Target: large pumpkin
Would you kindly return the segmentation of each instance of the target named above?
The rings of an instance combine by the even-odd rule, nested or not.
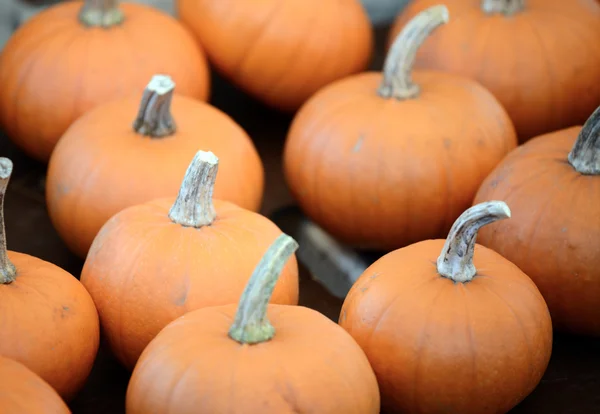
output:
[[[81,280],[92,296],[98,309],[104,334],[114,353],[125,366],[132,369],[144,348],[165,325],[189,311],[203,307],[234,303],[241,293],[250,275],[266,249],[281,232],[278,227],[265,217],[227,202],[211,199],[219,161],[213,154],[200,151],[194,158],[185,175],[178,197],[156,200],[123,210],[106,223],[94,241],[81,274]],[[298,301],[298,272],[296,260],[292,257],[286,267],[272,299],[274,303],[295,305]]]
[[[76,278],[55,265],[32,256],[7,250],[2,206],[6,189],[12,170],[12,161],[0,156],[0,355],[13,359],[23,364],[38,375],[54,388],[62,397],[68,400],[82,387],[90,372],[95,359],[99,343],[99,323],[97,313],[90,295]],[[13,381],[0,375],[3,382]],[[6,384],[2,385],[4,392]]]
[[[560,330],[581,334],[600,336],[600,107],[582,127],[571,127],[535,138],[513,151],[485,180],[475,198],[476,202],[492,199],[501,199],[511,204],[513,218],[508,222],[496,223],[481,231],[479,239],[480,243],[496,251],[516,264],[534,280],[548,304],[555,327]]]
[[[339,322],[354,338],[364,350],[376,374],[380,388],[383,408],[386,413],[464,413],[491,414],[507,412],[529,394],[539,383],[550,359],[552,344],[552,326],[547,306],[535,285],[519,268],[493,251],[475,243],[479,229],[486,224],[509,217],[510,211],[504,202],[494,201],[473,206],[457,219],[446,240],[428,240],[391,252],[378,260],[366,270],[353,286],[343,304]]]
[[[285,414],[291,413],[348,414],[378,414],[380,408],[377,382],[365,354],[345,331],[320,313],[304,307],[268,304],[281,269],[298,246],[288,235],[280,235],[272,244],[248,281],[237,307],[233,304],[190,312],[168,325],[147,347],[135,368],[128,386],[126,401],[126,414],[196,414],[235,413]]]
[[[164,73],[173,77],[181,94],[203,100],[207,99],[209,91],[209,74],[205,56],[190,33],[171,16],[145,5],[126,3],[119,5],[117,0],[87,0],[83,3],[79,1],[66,1],[50,7],[29,20],[15,32],[5,46],[0,57],[0,122],[3,129],[15,143],[31,156],[43,161],[47,161],[57,141],[70,125],[81,115],[97,105],[141,90],[154,73]]]
[[[4,414],[70,414],[70,411],[65,403],[52,387],[38,376],[23,365],[10,359],[0,356],[0,377],[3,382],[0,392],[0,412]]]
[[[540,134],[583,123],[600,102],[600,50],[594,45],[600,37],[600,5],[594,0],[444,0],[454,21],[435,33],[419,51],[415,68],[440,70],[471,77],[491,91],[504,106],[514,123],[520,139],[525,140]],[[419,12],[441,1],[439,0],[413,0],[401,14],[391,31],[391,40]]]
[[[142,97],[140,105],[139,95],[121,99],[99,106],[85,115],[72,125],[59,142],[49,164],[46,188],[46,196],[50,217],[60,236],[77,255],[84,258],[99,229],[114,214],[127,207],[157,198],[175,196],[190,160],[199,149],[213,150],[220,155],[221,171],[215,190],[215,196],[252,210],[259,210],[262,201],[264,173],[261,161],[251,140],[242,128],[223,112],[203,102],[173,94],[175,85],[170,78],[161,75],[153,77]]]
[[[413,59],[418,48],[434,29],[447,21],[448,14],[445,6],[434,6],[415,17],[398,37],[386,60],[383,74],[374,72],[357,75],[337,82],[323,89],[307,102],[294,119],[287,139],[284,156],[285,174],[291,191],[309,217],[331,234],[343,242],[360,247],[390,250],[414,242],[433,237],[443,237],[459,214],[471,204],[474,195],[482,181],[502,158],[516,146],[516,136],[511,122],[503,108],[489,92],[470,79],[439,72],[411,71]]]
[[[319,0],[177,0],[179,17],[195,34],[218,71],[234,83],[253,96],[269,105],[285,111],[294,111],[316,91],[332,81],[365,69],[369,62],[373,45],[373,37],[369,20],[359,0],[323,1]]]

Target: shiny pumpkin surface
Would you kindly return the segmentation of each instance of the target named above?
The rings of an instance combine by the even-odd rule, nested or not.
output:
[[[567,157],[582,127],[572,127],[533,139],[511,153],[485,180],[475,198],[476,202],[492,199],[504,200],[511,205],[513,217],[505,222],[491,224],[480,232],[478,242],[496,251],[516,264],[534,280],[548,304],[554,325],[560,330],[596,336],[600,335],[600,308],[598,301],[600,294],[600,176],[579,174],[567,161]]]
[[[383,75],[379,73],[365,73],[339,81],[323,89],[306,103],[295,118],[288,135],[284,155],[284,165],[287,182],[295,198],[308,216],[338,239],[355,246],[391,250],[420,240],[444,236],[456,218],[470,205],[479,185],[500,160],[516,145],[516,135],[507,114],[489,92],[471,80],[447,74],[432,72],[417,72],[412,76],[422,91],[415,99],[400,100],[382,98],[376,92]]]
[[[506,109],[514,123],[520,139],[526,140],[541,134],[583,123],[600,102],[600,84],[596,81],[600,75],[600,49],[594,46],[600,35],[600,7],[595,0],[525,0],[525,9],[510,16],[500,14],[488,15],[481,10],[482,0],[447,0],[442,3],[449,9],[450,22],[431,36],[418,52],[415,68],[437,70],[464,75],[476,80],[493,93]],[[436,0],[415,0],[409,4],[397,20],[390,33],[390,42],[410,19],[421,11],[440,2]]]
[[[132,369],[143,350],[163,327],[184,313],[200,308],[237,302],[255,267],[269,246],[281,232],[277,226],[261,215],[240,208],[230,203],[214,200],[217,217],[212,224],[198,229],[173,223],[167,215],[174,199],[163,199],[127,208],[108,221],[94,241],[82,271],[81,280],[92,296],[97,307],[105,337],[116,356],[127,368]],[[293,255],[286,265],[276,286],[271,302],[294,305],[298,303],[298,271],[296,259]]]
[[[54,388],[66,400],[70,400],[83,385],[89,374],[95,359],[99,344],[99,324],[97,312],[90,295],[75,277],[58,267],[35,257],[8,250],[8,257],[17,269],[17,276],[15,281],[9,284],[0,284],[0,330],[2,337],[0,344],[0,355],[16,360],[38,375]]]
[[[342,307],[339,323],[350,333],[366,353],[378,379],[384,412],[455,413],[494,413],[507,412],[529,394],[539,382],[548,364],[552,346],[552,325],[546,304],[536,286],[521,270],[491,250],[479,245],[475,245],[474,264],[478,272],[470,282],[456,283],[439,275],[436,269],[436,260],[444,245],[444,240],[428,240],[387,254],[370,266],[357,281],[349,293]]]
[[[161,138],[154,138],[137,134],[132,127],[140,102],[140,94],[99,106],[77,121],[61,139],[49,163],[46,188],[46,198],[50,217],[59,234],[73,252],[84,259],[96,234],[109,218],[124,208],[157,198],[176,196],[188,165],[198,150],[211,150],[220,158],[219,175],[214,192],[215,197],[228,200],[248,209],[258,210],[262,202],[264,174],[261,160],[250,138],[230,117],[212,106],[176,94],[173,98],[171,111],[177,127],[175,134]]]
[[[128,388],[126,406],[128,414],[149,413],[164,414],[174,412],[179,414],[246,413],[277,414],[308,413],[333,414],[379,414],[379,396],[377,383],[367,359],[362,351],[346,332],[330,320],[314,310],[297,306],[269,305],[267,317],[276,330],[273,340],[254,345],[242,345],[228,337],[227,333],[236,313],[236,304],[203,309],[186,314],[166,327],[146,349],[134,371]]]
[[[328,83],[365,69],[369,62],[373,46],[372,30],[367,14],[358,0],[323,1],[319,0],[178,0],[177,5],[179,17],[195,34],[215,67],[235,84],[264,103],[285,111],[294,111],[315,92]]]
[[[166,73],[176,81],[178,93],[206,101],[209,93],[209,73],[205,56],[191,34],[178,22],[168,15],[148,6],[123,2],[119,7],[125,15],[124,23],[107,29],[86,27],[78,21],[78,15],[83,3],[79,1],[68,1],[52,6],[33,17],[17,30],[7,43],[0,56],[0,121],[4,130],[17,145],[31,156],[42,161],[47,161],[59,138],[76,119],[97,105],[142,90],[150,77],[156,73]]]

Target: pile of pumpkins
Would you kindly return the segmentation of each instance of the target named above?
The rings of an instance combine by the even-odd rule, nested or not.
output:
[[[39,13],[14,33],[0,56],[0,124],[12,140],[30,156],[48,164],[46,199],[51,222],[70,249],[86,261],[79,280],[50,262],[9,250],[0,214],[0,375],[3,379],[0,412],[63,413],[89,376],[102,334],[117,359],[132,372],[126,399],[126,413],[393,413],[499,413],[509,411],[534,390],[544,374],[551,355],[553,329],[583,335],[600,336],[600,48],[600,4],[595,0],[412,0],[400,14],[391,29],[388,54],[382,72],[365,72],[373,50],[372,26],[360,0],[308,1],[177,0],[178,19],[146,6],[112,0],[62,2]],[[209,104],[209,65],[254,98],[278,110],[295,113],[282,156],[289,189],[307,215],[339,240],[354,247],[388,251],[364,272],[346,297],[337,323],[298,303],[297,243],[259,212],[264,190],[263,164],[249,135],[227,115]],[[0,205],[13,169],[12,161],[0,157]]]

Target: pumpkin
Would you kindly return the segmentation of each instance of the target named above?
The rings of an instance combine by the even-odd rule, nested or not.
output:
[[[388,25],[394,21],[398,13],[408,4],[409,0],[361,0],[363,5],[366,10],[373,25],[378,26],[383,26]]]
[[[289,257],[297,247],[297,243],[283,233],[273,243],[257,266],[248,282],[237,307],[233,304],[196,310],[181,317],[165,327],[144,351],[134,370],[127,390],[126,401],[126,414],[150,413],[158,414],[247,413],[276,414],[292,413],[347,414],[378,414],[380,408],[378,386],[373,372],[363,351],[344,330],[323,315],[311,309],[298,306],[268,304],[279,273]]]
[[[493,198],[510,202],[514,215],[510,223],[495,223],[480,233],[480,243],[496,251],[517,265],[533,279],[548,304],[554,325],[557,330],[586,335],[600,336],[600,207],[600,108],[598,108],[583,126],[572,127],[534,138],[509,154],[484,181],[475,198],[476,203]]]
[[[209,73],[205,55],[187,29],[170,16],[149,6],[127,3],[120,5],[118,0],[87,0],[83,3],[76,1],[61,2],[44,10],[23,24],[10,38],[0,56],[0,124],[9,137],[24,151],[38,160],[47,161],[58,140],[71,124],[83,114],[97,105],[140,91],[155,72],[168,74],[177,82],[179,93],[201,100],[207,100],[209,92]]]
[[[102,105],[89,112],[72,125],[61,139],[49,163],[46,187],[46,197],[49,215],[58,233],[72,251],[84,259],[94,238],[101,227],[109,218],[124,208],[162,197],[174,197],[191,158],[201,147],[217,151],[222,161],[221,175],[215,189],[216,196],[255,211],[259,209],[262,201],[264,174],[261,161],[253,143],[244,130],[223,112],[205,103],[174,94],[174,81],[167,76],[158,75],[152,78],[141,99],[131,96]]]
[[[361,72],[368,66],[373,47],[373,35],[369,20],[359,0],[326,1],[318,0],[177,0],[178,16],[189,27],[205,50],[209,60],[223,76],[255,98],[270,106],[283,111],[294,111],[316,91],[327,84],[350,74]]]
[[[319,92],[306,103],[293,120],[284,150],[284,167],[287,181],[293,195],[306,214],[326,231],[344,243],[360,248],[390,250],[421,240],[443,236],[463,210],[469,207],[480,184],[496,165],[517,143],[514,128],[504,109],[488,91],[470,79],[439,72],[411,71],[413,59],[418,48],[436,28],[449,20],[445,6],[434,6],[415,17],[398,37],[386,60],[383,74],[376,72],[368,72],[333,83]]]
[[[0,355],[13,359],[23,364],[53,387],[62,397],[68,400],[82,387],[90,372],[99,346],[99,325],[98,316],[91,297],[78,280],[58,266],[26,254],[7,250],[6,237],[4,229],[3,204],[6,188],[12,172],[13,164],[9,159],[0,156],[0,316],[0,330],[2,339],[0,343]],[[2,391],[10,381],[3,381]]]
[[[8,414],[70,414],[70,411],[64,402],[52,387],[38,376],[23,365],[15,361],[0,356],[0,376],[3,380],[2,389],[0,393],[0,412]]]
[[[538,135],[583,123],[600,101],[600,50],[592,46],[600,36],[600,5],[592,0],[444,0],[454,21],[435,33],[419,51],[415,64],[418,69],[440,70],[470,77],[478,81],[495,95],[506,109],[514,124],[521,142]],[[413,0],[398,18],[390,33],[391,39],[419,12],[439,2],[439,0]]]
[[[227,202],[212,199],[219,159],[213,153],[200,151],[196,154],[186,173],[177,198],[159,199],[125,209],[108,221],[93,242],[82,271],[81,280],[93,298],[98,310],[104,335],[117,358],[128,368],[132,369],[144,348],[163,327],[186,312],[203,307],[234,303],[242,291],[252,270],[263,255],[265,249],[280,233],[279,228],[265,217]],[[298,303],[298,270],[295,256],[288,263],[272,298],[274,303],[294,305]]]
[[[377,376],[384,412],[431,413],[505,413],[516,405],[534,389],[540,381],[550,359],[552,344],[552,324],[546,303],[533,282],[516,266],[493,251],[476,244],[477,232],[486,224],[510,217],[510,209],[502,201],[491,201],[468,208],[455,222],[446,240],[427,240],[391,252],[376,261],[360,276],[343,303],[339,321],[364,350]]]

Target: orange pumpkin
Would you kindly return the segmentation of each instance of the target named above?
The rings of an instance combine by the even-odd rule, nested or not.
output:
[[[484,225],[511,216],[506,203],[493,201],[473,206],[462,214],[454,224],[446,240],[427,240],[392,252],[382,257],[367,269],[351,289],[343,305],[339,322],[354,338],[366,353],[378,379],[384,412],[437,413],[505,413],[527,396],[539,383],[550,359],[552,344],[552,326],[547,306],[535,285],[519,268],[493,251],[475,243],[478,230]]]
[[[3,201],[13,165],[9,159],[0,156],[0,316],[0,330],[1,334],[0,347],[0,355],[16,360],[30,369],[51,385],[63,398],[70,399],[82,387],[90,372],[95,359],[99,343],[99,325],[98,316],[91,297],[78,280],[62,269],[50,263],[29,255],[7,250],[3,214]],[[6,390],[6,380],[1,389]]]
[[[269,105],[285,111],[294,111],[316,91],[331,82],[365,69],[369,62],[373,46],[372,30],[367,14],[358,0],[325,1],[319,0],[177,0],[179,17],[195,34],[205,50],[209,59],[220,73],[251,95]]]
[[[600,6],[593,0],[444,0],[454,21],[435,33],[419,51],[415,64],[418,69],[440,70],[469,77],[478,81],[495,95],[506,109],[515,125],[519,138],[524,141],[540,134],[582,123],[600,102],[600,49],[592,47],[600,36]],[[439,0],[413,0],[398,18],[390,33],[390,40],[419,12],[439,2]]]
[[[70,410],[54,389],[38,376],[23,365],[8,358],[0,357],[0,378],[2,378],[3,382],[0,394],[0,412],[7,414],[70,414]]]
[[[86,0],[83,4],[78,1],[66,1],[50,7],[33,17],[17,30],[7,43],[0,56],[0,124],[13,141],[32,157],[47,162],[58,139],[77,118],[95,106],[140,90],[154,73],[164,73],[173,77],[181,94],[205,101],[209,93],[209,72],[205,56],[190,33],[172,17],[149,6],[126,3],[119,5],[119,0]]]
[[[296,413],[343,414],[378,414],[380,408],[377,382],[365,354],[345,331],[323,315],[305,307],[268,304],[280,271],[297,246],[296,242],[283,233],[275,240],[252,274],[237,306],[233,305],[206,308],[188,313],[170,324],[148,345],[135,368],[128,386],[126,401],[126,414],[152,413],[157,414],[175,413],[179,414],[248,413],[275,414]]]
[[[485,180],[475,198],[476,202],[492,199],[501,199],[511,203],[514,214],[510,222],[494,224],[482,231],[479,238],[480,243],[496,251],[517,265],[533,279],[548,304],[554,325],[559,330],[580,334],[600,336],[600,107],[582,127],[571,127],[535,138],[510,153]]]
[[[279,228],[265,217],[227,202],[211,199],[219,161],[213,154],[199,151],[189,166],[177,198],[159,199],[123,210],[108,221],[95,239],[87,258],[80,279],[92,296],[98,309],[105,337],[116,356],[127,368],[132,369],[144,348],[165,325],[190,310],[235,302],[264,251],[280,233]],[[298,269],[294,256],[287,265],[272,299],[274,303],[294,305],[298,303]]]
[[[436,72],[411,71],[412,63],[417,49],[435,28],[447,21],[448,14],[445,6],[435,6],[419,14],[398,37],[385,63],[384,73],[364,73],[337,82],[323,89],[307,102],[294,119],[287,140],[284,155],[284,166],[289,187],[305,213],[334,237],[348,244],[359,247],[389,250],[431,237],[442,237],[462,211],[470,205],[479,185],[500,160],[516,145],[516,136],[511,122],[503,108],[487,90],[467,78]]]
[[[126,207],[162,197],[174,197],[190,160],[199,148],[211,149],[219,154],[222,160],[221,174],[215,189],[215,196],[255,211],[259,209],[262,201],[264,174],[260,158],[251,140],[242,128],[224,113],[208,104],[173,94],[175,84],[169,77],[160,75],[152,78],[139,103],[139,98],[133,96],[102,105],[89,112],[72,125],[60,141],[49,163],[46,188],[46,196],[50,217],[59,234],[73,252],[84,259],[94,238],[101,227],[109,218]],[[138,113],[132,128],[131,122]]]

